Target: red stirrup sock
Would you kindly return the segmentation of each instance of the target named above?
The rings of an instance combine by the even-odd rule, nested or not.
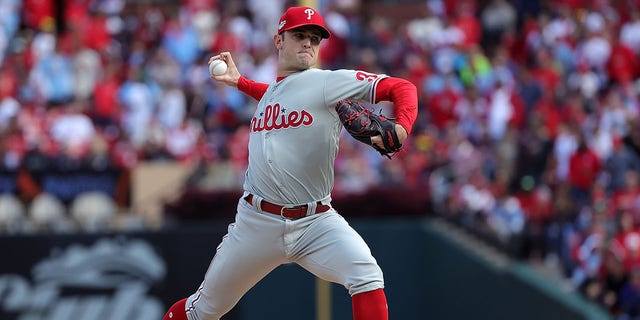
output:
[[[387,300],[383,288],[375,290],[357,294],[352,297],[353,320],[388,320]]]
[[[172,305],[162,319],[163,320],[188,320],[186,315],[185,306],[187,298],[183,298],[185,299],[180,300]]]

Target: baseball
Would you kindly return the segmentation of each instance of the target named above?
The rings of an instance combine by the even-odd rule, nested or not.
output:
[[[227,64],[222,60],[213,60],[209,65],[209,70],[211,75],[217,76],[221,75],[225,73],[227,69]]]

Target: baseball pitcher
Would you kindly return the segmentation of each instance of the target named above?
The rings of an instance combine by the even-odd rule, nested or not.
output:
[[[211,57],[210,61],[223,60],[229,66],[223,74],[210,76],[214,80],[233,86],[260,102],[250,123],[249,160],[243,187],[244,193],[237,206],[237,216],[220,243],[201,284],[193,294],[175,303],[166,313],[163,320],[216,320],[232,309],[244,294],[271,271],[282,264],[294,262],[321,279],[343,285],[352,297],[353,318],[357,320],[388,320],[383,274],[368,246],[359,235],[331,205],[331,193],[334,183],[334,161],[338,152],[338,140],[343,127],[359,141],[370,145],[384,155],[389,156],[398,151],[409,134],[417,115],[417,91],[414,85],[403,79],[354,70],[324,70],[312,68],[317,62],[321,40],[331,37],[319,12],[309,7],[291,7],[282,15],[273,41],[278,53],[277,79],[269,84],[255,82],[240,75],[230,53],[226,51]],[[395,106],[395,118],[388,118],[365,109],[358,102],[376,103],[380,101],[392,101]]]

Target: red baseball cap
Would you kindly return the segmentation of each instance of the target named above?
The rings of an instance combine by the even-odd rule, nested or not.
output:
[[[310,7],[299,6],[297,7],[291,7],[287,9],[280,19],[278,26],[278,33],[299,27],[309,25],[318,27],[321,32],[323,38],[330,38],[330,33],[325,26],[323,18],[318,11]]]

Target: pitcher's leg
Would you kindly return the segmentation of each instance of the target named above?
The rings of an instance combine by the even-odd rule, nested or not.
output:
[[[304,268],[320,278],[329,281],[342,284],[346,287],[353,298],[354,315],[356,320],[370,320],[387,319],[388,315],[386,300],[383,289],[384,285],[383,274],[368,246],[362,238],[340,215],[332,213],[317,219],[308,226],[296,245],[298,250],[295,255],[301,257],[295,261]]]
[[[236,223],[229,226],[228,234],[224,237],[215,254],[208,269],[203,282],[196,292],[187,298],[184,305],[187,320],[217,320],[232,309],[246,292],[271,271],[276,267],[286,261],[278,241],[282,236],[281,227],[278,220],[267,220],[271,218],[252,212],[239,212],[236,218]],[[168,318],[164,318],[168,320],[183,319],[185,318]],[[178,302],[175,308],[180,309]],[[260,232],[256,232],[257,227]]]

